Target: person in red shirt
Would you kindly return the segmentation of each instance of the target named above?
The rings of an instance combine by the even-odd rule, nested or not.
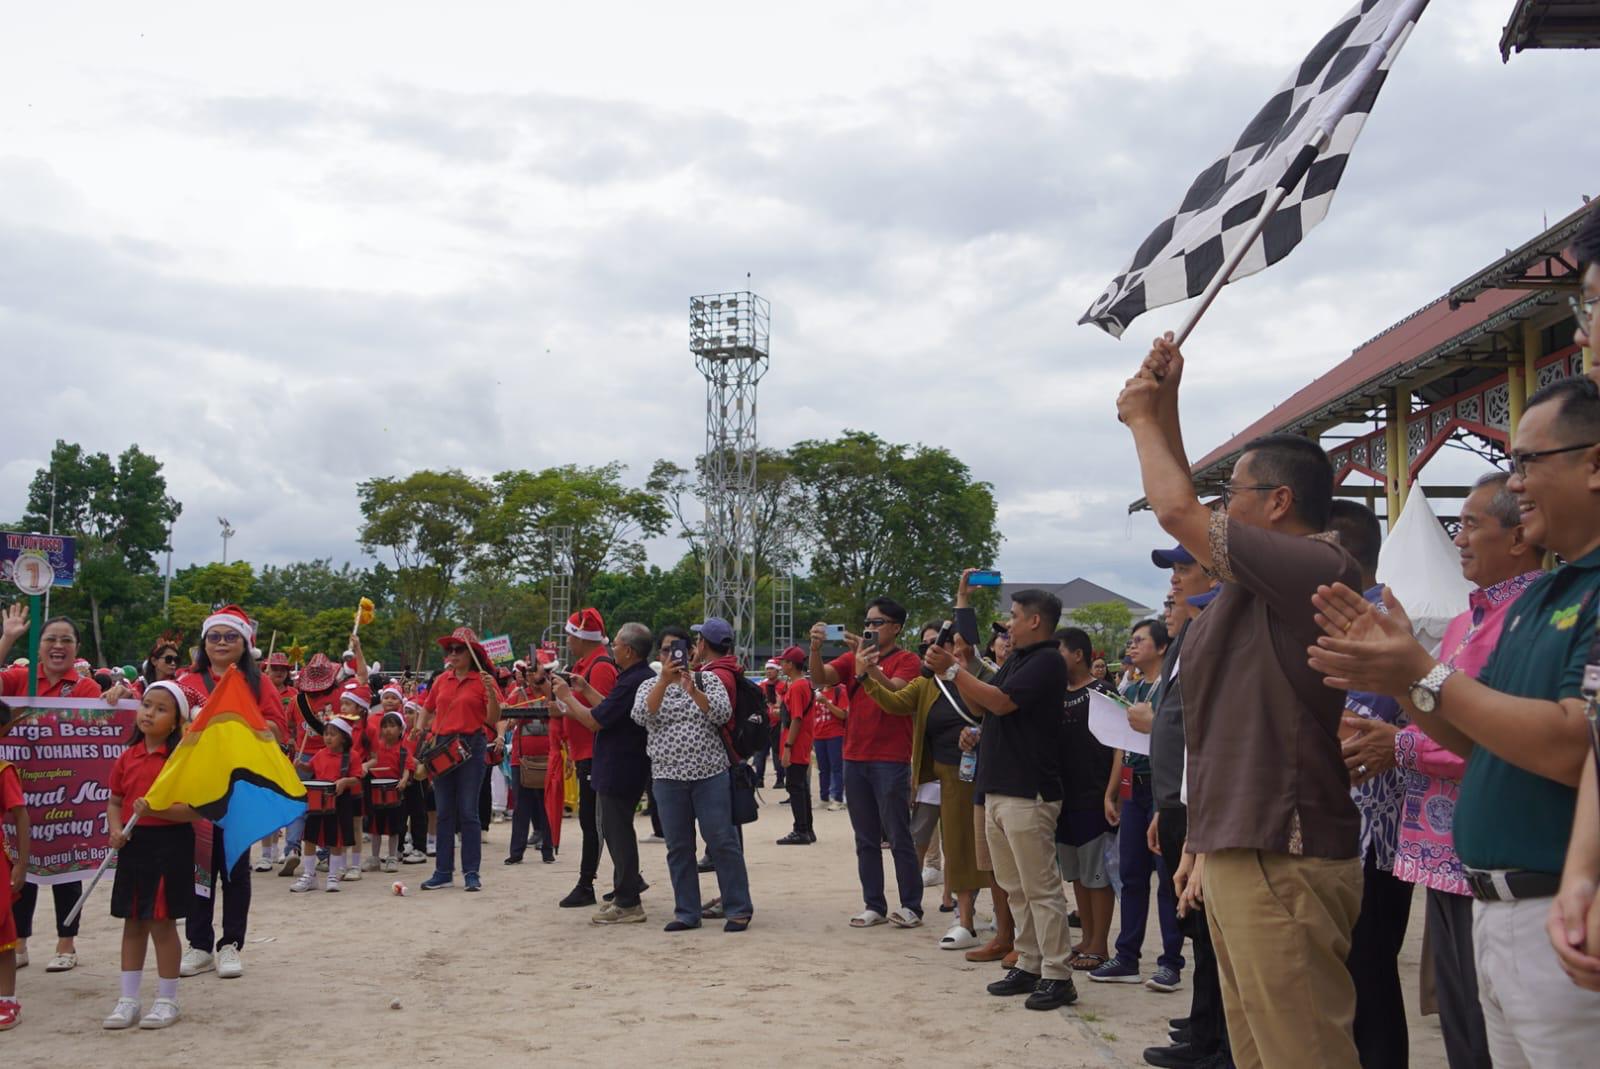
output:
[[[827,663],[821,656],[827,625],[819,621],[810,632],[810,680],[817,687],[844,684],[850,696],[849,704],[838,708],[847,715],[843,759],[848,811],[855,834],[858,869],[866,909],[849,920],[853,927],[870,927],[888,920],[901,927],[916,927],[922,923],[922,877],[910,828],[912,719],[887,715],[856,681],[857,674],[869,674],[880,683],[896,691],[918,676],[922,665],[916,655],[895,645],[907,616],[905,608],[889,597],[879,597],[868,604],[863,637],[848,636],[855,648]],[[887,915],[881,843],[889,841],[900,897],[900,906]]]
[[[377,715],[381,718],[378,738],[362,768],[364,773],[373,783],[369,793],[366,830],[372,836],[373,858],[381,858],[382,870],[389,873],[398,872],[398,860],[404,822],[401,800],[411,781],[416,765],[415,755],[403,739],[406,726],[403,714],[398,709],[381,711]],[[384,836],[388,836],[389,848],[386,854],[381,850]],[[392,781],[392,787],[382,786],[383,781]]]
[[[184,925],[189,948],[184,952],[181,974],[188,977],[215,968],[221,978],[237,978],[243,974],[241,954],[245,940],[251,899],[251,851],[243,851],[232,871],[226,871],[223,830],[214,826],[212,840],[211,895],[197,895]],[[208,696],[229,668],[237,668],[257,698],[258,708],[272,735],[281,743],[289,737],[287,721],[272,682],[262,674],[252,652],[256,627],[240,607],[230,604],[215,611],[204,621],[194,664],[179,675],[177,682],[187,689]],[[222,883],[223,910],[222,939],[217,941],[213,921],[219,875]]]
[[[845,809],[843,778],[843,749],[848,700],[846,689],[841,684],[832,687],[814,688],[815,709],[813,747],[818,776],[819,796],[825,808],[833,811]]]
[[[283,651],[275,651],[263,664],[264,674],[274,687],[282,717],[283,733],[279,740],[280,747],[287,756],[294,755],[294,743],[297,733],[295,723],[298,718],[294,705],[297,692],[290,680],[291,663]],[[254,866],[254,872],[265,873],[287,860],[288,850],[281,842],[284,832],[279,831],[260,841],[261,853]]]
[[[195,839],[193,823],[200,815],[183,803],[153,812],[144,798],[182,737],[191,707],[202,695],[171,681],[152,682],[142,700],[128,747],[115,762],[110,775],[107,820],[111,848],[119,852],[110,905],[111,915],[124,920],[121,954],[121,991],[117,1003],[102,1025],[108,1029],[161,1029],[179,1020],[177,996],[182,950],[176,927],[177,918],[187,916],[193,898]],[[139,995],[147,944],[155,948],[159,993],[148,1015],[142,1017]]]
[[[292,699],[285,707],[289,715],[290,737],[294,739],[294,762],[297,774],[304,780],[311,778],[310,759],[323,748],[322,730],[326,719],[338,702],[338,666],[324,654],[318,653],[312,656],[297,675]],[[294,877],[302,862],[303,836],[305,821],[303,816],[296,819],[286,830],[285,856],[277,875],[284,877]]]
[[[28,695],[30,675],[37,681],[37,697],[102,697],[102,690],[95,681],[74,669],[80,638],[76,625],[65,616],[46,620],[41,629],[39,665],[13,665],[0,672],[0,692],[8,696]],[[64,923],[82,893],[83,883],[76,881],[52,884],[58,942],[46,971],[58,972],[73,969],[78,962],[75,941],[81,917],[69,925]],[[17,966],[28,964],[27,941],[31,936],[39,885],[26,882],[12,910],[18,934]],[[0,623],[0,664],[5,661],[16,641],[29,633],[30,621],[28,607],[19,602],[8,609]],[[124,696],[124,688],[118,687],[103,696],[113,702]]]
[[[783,697],[787,686],[779,660],[773,659],[766,663],[761,689],[766,702],[770,732],[769,747],[754,754],[753,760],[758,786],[764,780],[769,754],[774,771],[774,789],[785,788],[785,769],[779,754],[782,738],[780,726],[783,716]]]
[[[23,888],[31,851],[30,826],[19,777],[15,767],[8,762],[0,761],[0,817],[9,816],[17,830],[15,844],[17,859],[15,869],[11,865],[3,825],[0,825],[0,904],[0,982],[0,1031],[11,1030],[18,1022],[21,1007],[16,997],[17,944],[18,940],[16,923],[10,905]]]
[[[372,747],[365,728],[371,712],[371,694],[368,687],[352,678],[340,685],[337,712],[333,719],[349,726],[349,750],[352,767],[359,770],[369,757]],[[340,878],[346,882],[360,881],[364,871],[377,871],[381,866],[379,844],[374,842],[367,857],[362,857],[363,836],[357,834],[346,846],[353,847],[354,853]],[[349,798],[340,800],[352,810],[352,818],[359,827],[365,814],[365,793],[358,775],[357,781],[348,792]]]
[[[325,891],[338,893],[343,876],[349,871],[348,849],[357,841],[354,791],[359,787],[360,766],[354,762],[351,751],[354,728],[349,720],[336,716],[327,721],[324,731],[324,746],[312,760],[308,792],[317,791],[321,798],[311,803],[315,811],[308,813],[305,834],[307,840],[329,851],[329,867]],[[309,892],[314,886],[316,869],[308,865],[290,891],[297,893]]]
[[[423,890],[441,889],[454,883],[455,836],[459,828],[461,836],[461,858],[466,892],[481,892],[482,827],[478,809],[487,745],[484,727],[499,722],[501,696],[490,666],[490,659],[471,628],[462,627],[437,640],[445,655],[445,670],[435,677],[424,700],[425,728],[444,741],[458,740],[466,747],[467,759],[433,778],[437,818],[437,843],[434,873],[420,885]]]
[[[559,904],[562,908],[579,908],[596,905],[594,885],[598,872],[602,843],[596,819],[596,796],[591,784],[594,732],[573,717],[560,717],[551,720],[550,733],[554,744],[565,745],[569,758],[574,765],[579,789],[579,820],[582,840],[579,879],[577,885]],[[574,697],[587,709],[592,709],[614,687],[618,673],[617,665],[607,653],[607,639],[603,617],[595,608],[585,608],[569,617],[564,629],[574,663],[569,676]]]
[[[817,842],[813,827],[809,780],[813,734],[814,699],[811,684],[802,674],[807,661],[806,653],[799,646],[792,646],[781,653],[780,660],[787,682],[783,699],[787,724],[780,745],[780,763],[784,770],[794,824],[792,832],[776,841],[778,845],[807,845]]]

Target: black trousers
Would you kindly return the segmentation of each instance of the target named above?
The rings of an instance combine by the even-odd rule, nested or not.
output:
[[[579,790],[579,805],[578,814],[581,833],[580,884],[592,885],[597,877],[602,841],[597,824],[597,811],[596,796],[591,784],[592,759],[583,759],[576,762],[576,774]]]
[[[53,883],[52,892],[58,939],[75,938],[78,933],[82,914],[69,925],[62,923],[78,901],[85,885],[81,882]],[[39,893],[39,886],[30,882],[25,882],[18,898],[11,906],[19,940],[31,938],[33,931],[33,920]]]
[[[1179,921],[1180,930],[1191,939],[1192,948],[1190,1029],[1191,1042],[1197,1051],[1205,1055],[1231,1051],[1228,1041],[1217,959],[1203,910],[1195,910]],[[1167,860],[1170,870],[1175,872],[1187,835],[1187,809],[1182,807],[1159,810],[1158,839],[1163,859]]]
[[[785,783],[790,801],[790,807],[794,822],[794,831],[807,835],[813,835],[812,808],[809,784],[809,765],[790,764],[785,771]]]
[[[634,817],[642,792],[630,796],[602,794],[597,795],[600,825],[606,850],[610,854],[614,869],[613,884],[614,904],[620,907],[631,908],[639,904],[643,881],[641,877],[637,838],[634,827]]]
[[[1473,941],[1472,916],[1473,901],[1470,897],[1429,889],[1426,894],[1426,919],[1435,974],[1435,992],[1449,1069],[1492,1069],[1482,1009],[1479,1000]]]
[[[654,796],[653,788],[646,788],[647,813],[651,824],[653,835],[659,838],[664,838],[662,827]]]
[[[251,862],[249,850],[242,853],[232,871],[224,871],[225,862],[222,829],[213,827],[210,887],[210,896],[195,895],[185,923],[185,934],[189,946],[210,953],[218,946],[213,923],[215,901],[219,894],[224,898],[221,944],[230,944],[241,951],[244,944],[251,900]]]
[[[492,795],[491,776],[495,774],[497,766],[487,766],[481,781],[478,808],[481,830],[486,833],[492,822]]]
[[[409,832],[413,849],[420,851],[426,850],[427,820],[426,785],[414,779],[407,787],[402,796],[402,811],[404,823]]]
[[[528,787],[521,785],[520,779],[514,790],[511,838],[508,856],[518,860],[523,858],[529,842],[530,828],[538,840],[538,846],[544,859],[554,857],[554,848],[551,842],[545,805],[545,790],[541,787]]]
[[[1376,864],[1369,850],[1363,869],[1363,896],[1346,963],[1356,988],[1354,1036],[1363,1069],[1404,1069],[1409,1063],[1409,1046],[1406,1011],[1397,958],[1406,935],[1414,885],[1396,877]]]

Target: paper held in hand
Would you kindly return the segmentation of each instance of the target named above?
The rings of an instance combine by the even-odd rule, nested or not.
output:
[[[1089,698],[1089,727],[1091,732],[1102,744],[1134,754],[1149,755],[1149,736],[1136,731],[1127,722],[1127,703],[1092,689]]]

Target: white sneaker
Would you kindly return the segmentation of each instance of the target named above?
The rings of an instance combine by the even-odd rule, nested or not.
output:
[[[173,999],[158,998],[152,1005],[150,1013],[144,1016],[139,1025],[140,1029],[162,1029],[176,1023],[180,1017],[178,1005]]]
[[[292,893],[303,893],[313,890],[315,883],[315,870],[309,868],[298,877],[290,889]]]
[[[375,856],[369,856],[362,859],[360,866],[360,871],[365,872],[375,872],[380,870],[380,860]]]
[[[219,978],[238,978],[242,976],[243,970],[239,949],[231,944],[223,944],[218,949],[216,955],[216,971]]]
[[[923,887],[936,887],[942,885],[943,875],[940,869],[930,866],[923,868],[921,875]]]
[[[180,977],[187,977],[194,976],[207,971],[212,971],[215,964],[213,954],[189,947],[184,950],[180,965]]]
[[[347,867],[338,878],[344,881],[352,882],[359,881],[363,878],[361,869],[354,867]]]
[[[325,892],[339,892],[341,889],[339,885],[340,878],[331,874],[327,876]]]
[[[263,853],[256,861],[253,866],[253,871],[263,873],[270,871],[274,866],[275,862],[267,853]]]
[[[19,942],[15,950],[15,967],[19,969],[25,967],[29,964],[29,958],[27,946]]]
[[[651,843],[665,843],[665,838],[658,835],[652,834],[646,837],[641,841]]]
[[[382,869],[385,873],[397,873],[399,870],[398,858],[391,856],[385,859]]]
[[[141,1012],[141,1003],[135,998],[119,998],[113,1010],[102,1022],[103,1028],[109,1030],[122,1030],[132,1027],[140,1022]]]

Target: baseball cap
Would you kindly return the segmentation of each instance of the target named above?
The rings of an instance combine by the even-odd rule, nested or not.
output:
[[[789,662],[797,666],[804,667],[807,662],[807,654],[799,645],[792,645],[783,651],[780,655],[780,660]]]
[[[1181,545],[1169,550],[1152,550],[1151,557],[1154,565],[1161,569],[1170,569],[1179,564],[1195,564],[1195,559],[1189,551]]]
[[[1189,605],[1197,609],[1203,609],[1215,599],[1221,589],[1217,587],[1213,588],[1201,594],[1186,599]]]
[[[712,617],[707,619],[702,623],[691,627],[691,631],[699,634],[713,645],[720,646],[731,644],[734,638],[732,626],[726,621],[720,618]]]

